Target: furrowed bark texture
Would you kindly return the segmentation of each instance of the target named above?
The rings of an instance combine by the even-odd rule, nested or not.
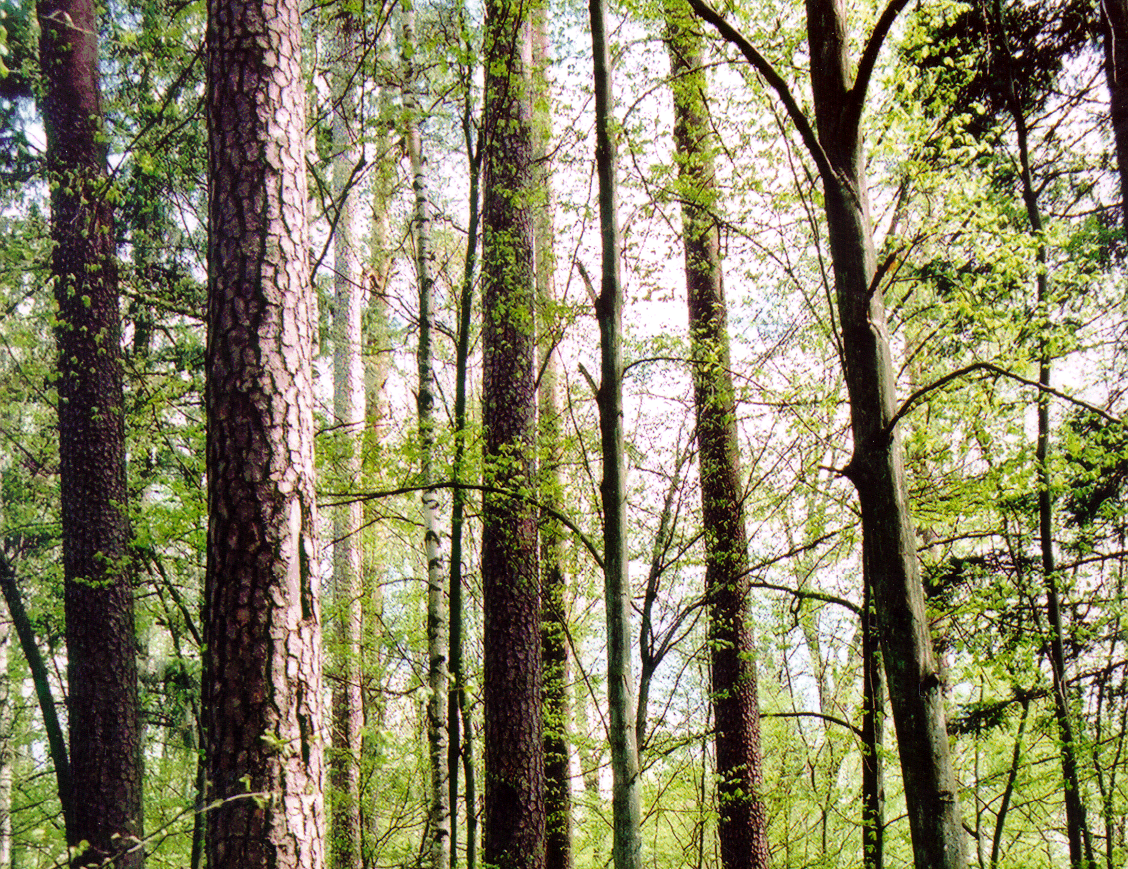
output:
[[[961,869],[965,864],[965,841],[949,751],[941,674],[933,653],[906,490],[899,436],[887,429],[897,403],[882,294],[875,285],[876,261],[859,129],[846,107],[854,106],[843,0],[807,0],[812,90],[818,138],[830,166],[824,175],[825,204],[855,448],[847,471],[858,492],[862,516],[864,559],[871,572],[877,617],[905,787],[916,869]]]
[[[90,843],[76,864],[86,865],[114,857],[118,867],[140,867],[145,856],[136,839],[142,835],[142,774],[133,603],[126,504],[125,445],[115,236],[106,169],[106,148],[98,66],[97,19],[92,0],[41,0],[37,8],[40,27],[40,58],[45,84],[44,114],[51,193],[54,291],[59,310],[57,327],[60,469],[71,774],[75,801],[69,844]]]
[[[365,389],[362,350],[363,291],[357,221],[356,173],[362,158],[359,138],[357,72],[361,60],[356,19],[342,8],[335,22],[335,54],[331,76],[334,97],[332,123],[333,149],[332,174],[333,192],[339,207],[334,236],[334,423],[340,433],[342,480],[347,488],[361,479],[365,405]],[[333,509],[333,597],[332,601],[333,667],[331,752],[328,757],[330,788],[330,861],[334,869],[356,869],[361,863],[360,765],[363,722],[360,669],[362,624],[360,583],[362,572],[360,533],[363,523],[363,503],[356,501]]]
[[[610,747],[612,774],[613,869],[642,869],[639,765],[631,656],[631,591],[628,568],[628,544],[626,528],[626,464],[624,447],[622,329],[623,297],[619,265],[620,247],[617,213],[617,158],[613,132],[613,93],[605,0],[589,0],[593,53],[593,89],[595,100],[595,152],[598,183],[601,245],[601,286],[597,304],[601,353],[601,377],[597,400],[599,411],[603,473],[601,485],[604,525],[604,587],[608,654],[607,669]]]
[[[430,756],[431,789],[428,826],[429,854],[432,869],[447,869],[451,859],[451,811],[448,756],[449,736],[447,724],[449,627],[445,568],[442,557],[438,498],[435,489],[426,489],[421,496],[424,532],[423,546],[427,575],[427,604],[428,680],[427,727]],[[434,381],[432,359],[433,290],[431,242],[431,205],[429,197],[426,156],[423,147],[423,121],[420,94],[421,82],[414,59],[417,50],[414,9],[409,5],[402,10],[402,30],[406,63],[403,99],[406,119],[406,140],[412,174],[415,205],[413,221],[419,308],[417,414],[420,448],[420,475],[425,484],[432,478],[434,450]]]
[[[716,189],[701,35],[685,4],[669,2],[666,11],[666,40],[670,58],[675,117],[674,134],[682,209],[682,224],[701,487],[711,659],[711,700],[714,718],[719,810],[718,835],[723,869],[763,869],[769,862],[766,809],[760,795],[763,779],[754,644],[748,616],[750,581],[740,464],[716,210]]]
[[[312,355],[313,317],[307,255],[304,96],[300,54],[299,5],[291,0],[208,0],[209,286],[206,402],[208,431],[209,521],[205,606],[204,710],[210,784],[207,853],[210,869],[318,869],[323,862],[322,688],[316,510],[313,477]]]
[[[1100,4],[1104,34],[1105,70],[1109,91],[1110,113],[1117,154],[1121,187],[1122,223],[1128,232],[1128,0],[1101,0]]]
[[[484,863],[492,869],[541,869],[545,861],[545,815],[537,513],[524,495],[532,493],[536,399],[534,377],[534,266],[533,179],[530,83],[531,37],[527,10],[504,0],[490,0],[486,6],[483,219],[483,390],[484,472],[486,484],[513,491],[514,495],[484,494],[482,569],[484,604],[484,747],[485,779]]]

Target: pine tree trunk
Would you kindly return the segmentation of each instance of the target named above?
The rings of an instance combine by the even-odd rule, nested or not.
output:
[[[97,17],[92,0],[39,0],[40,58],[45,85],[44,112],[51,193],[54,287],[57,304],[58,396],[71,776],[76,799],[68,844],[89,843],[75,865],[87,865],[115,857],[120,868],[142,866],[142,768],[125,463],[125,444],[115,227],[108,194],[107,151],[98,66]]]
[[[427,723],[431,779],[428,827],[430,869],[447,869],[451,859],[451,809],[449,785],[448,730],[447,726],[449,629],[445,569],[442,556],[437,491],[427,488],[422,495],[425,558],[428,590],[427,599],[428,684]],[[409,5],[402,9],[403,55],[406,59],[404,99],[407,148],[411,165],[415,205],[413,221],[419,306],[419,333],[417,351],[418,392],[417,407],[420,449],[420,473],[425,485],[432,480],[434,456],[434,388],[432,339],[433,297],[431,221],[426,161],[422,138],[421,79],[414,59],[417,51],[414,8]]]
[[[536,401],[534,377],[534,265],[533,182],[530,81],[531,36],[527,10],[504,0],[489,0],[486,5],[483,220],[483,373],[484,483],[512,494],[484,492],[481,566],[484,598],[484,751],[485,773],[484,863],[492,869],[543,869],[545,853],[545,815],[537,513],[526,496],[534,487],[533,466]]]
[[[622,331],[623,295],[620,277],[620,249],[617,213],[617,160],[613,132],[613,102],[606,0],[589,0],[594,62],[593,85],[595,100],[595,151],[598,182],[602,268],[600,293],[597,302],[601,355],[601,380],[597,396],[603,466],[602,480],[604,583],[608,654],[607,671],[609,715],[609,737],[612,769],[613,869],[641,869],[641,821],[639,768],[631,655],[631,590],[628,570],[629,556],[626,529],[626,466],[624,445]]]
[[[312,344],[315,327],[307,254],[304,101],[299,4],[290,0],[208,0],[209,284],[206,403],[209,514],[203,697],[210,791],[206,849],[209,869],[320,869],[324,859],[322,681],[316,503],[313,481]]]
[[[669,3],[666,12],[666,40],[670,58],[675,116],[674,132],[682,210],[682,221],[704,533],[713,707],[720,815],[717,828],[723,869],[764,869],[768,864],[767,812],[761,798],[762,764],[754,646],[748,612],[750,585],[734,389],[732,382],[717,219],[717,198],[707,101],[707,83],[702,60],[702,38],[685,4]]]
[[[333,194],[339,209],[334,226],[334,278],[335,300],[333,314],[334,388],[334,423],[341,445],[340,479],[352,487],[361,476],[365,405],[362,348],[363,290],[357,222],[356,174],[362,155],[359,137],[357,77],[361,60],[354,16],[344,8],[337,13],[332,78],[333,102],[332,132],[333,144],[332,173]],[[360,500],[333,509],[333,576],[332,613],[334,681],[332,691],[332,749],[328,758],[330,786],[330,863],[334,869],[358,869],[361,860],[360,763],[363,726],[360,670],[362,621],[360,587],[362,572],[360,537],[363,520]]]

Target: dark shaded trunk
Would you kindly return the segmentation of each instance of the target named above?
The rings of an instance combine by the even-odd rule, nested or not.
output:
[[[510,494],[484,493],[482,569],[484,604],[484,751],[485,777],[484,862],[493,869],[543,869],[545,854],[545,777],[543,743],[537,511],[526,497],[534,488],[533,466],[536,405],[534,374],[534,199],[530,77],[531,34],[528,9],[500,0],[489,0],[486,6],[483,221],[483,376],[484,482]]]
[[[313,482],[312,340],[316,331],[307,260],[304,93],[300,53],[300,7],[291,0],[208,0],[209,280],[206,405],[209,520],[205,599],[204,711],[209,788],[207,854],[209,869],[315,869],[322,864],[324,843],[322,744],[323,705],[316,505]]]
[[[1121,188],[1121,215],[1123,225],[1128,232],[1128,0],[1100,0],[1103,30],[1106,78],[1109,90],[1110,115],[1116,148]]]
[[[750,582],[734,391],[732,381],[716,207],[718,195],[714,172],[701,34],[686,5],[672,2],[666,8],[666,38],[670,59],[675,115],[674,137],[677,155],[695,404],[706,567],[705,582],[709,613],[709,637],[719,805],[718,835],[723,869],[761,869],[768,865],[767,813],[761,797],[762,764],[754,646],[748,612]]]
[[[620,246],[617,213],[617,159],[613,129],[613,100],[606,0],[589,0],[594,65],[593,84],[595,103],[595,152],[598,183],[601,248],[601,284],[596,309],[600,333],[601,377],[597,398],[601,434],[604,584],[608,655],[607,668],[610,749],[612,774],[613,869],[641,869],[641,823],[639,765],[636,738],[636,713],[631,672],[631,591],[628,567],[629,556],[626,526],[626,467],[624,443],[622,334],[623,293],[620,276]]]
[[[142,767],[125,465],[125,442],[115,233],[106,167],[107,146],[98,69],[97,18],[92,0],[41,0],[37,8],[40,27],[40,61],[45,83],[44,112],[51,193],[54,291],[57,303],[58,397],[71,777],[75,801],[69,844],[89,843],[74,862],[80,866],[112,859],[118,867],[142,866]]]

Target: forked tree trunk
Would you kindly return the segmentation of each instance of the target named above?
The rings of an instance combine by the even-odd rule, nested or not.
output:
[[[324,859],[323,703],[316,500],[314,488],[312,346],[316,326],[309,276],[306,222],[305,123],[299,4],[293,0],[209,0],[207,82],[209,137],[209,285],[206,401],[209,514],[203,694],[210,803],[206,845],[209,869],[320,869]]]
[[[449,649],[446,577],[441,550],[438,497],[435,489],[425,489],[421,497],[424,531],[424,550],[427,578],[427,607],[428,679],[427,728],[430,757],[430,802],[427,832],[429,840],[427,849],[432,869],[448,869],[451,857],[451,807],[449,785],[447,710],[448,690],[447,656]],[[403,96],[406,126],[405,134],[411,167],[414,196],[413,223],[419,310],[417,415],[420,447],[420,473],[425,485],[432,480],[434,445],[434,388],[432,339],[433,297],[431,221],[426,159],[422,139],[421,81],[416,62],[415,11],[410,3],[401,11],[405,83]]]
[[[534,377],[535,244],[532,199],[537,195],[533,186],[530,74],[531,38],[528,8],[502,0],[489,0],[486,4],[483,221],[483,369],[484,483],[481,569],[484,601],[484,754],[485,770],[484,863],[492,869],[543,869],[545,856],[545,814],[537,512],[527,497],[534,487],[533,467],[536,401]]]
[[[622,331],[623,297],[620,275],[620,245],[617,215],[617,161],[613,130],[613,97],[606,0],[589,0],[594,65],[593,88],[595,99],[595,153],[598,182],[601,249],[601,284],[596,311],[600,329],[601,377],[597,398],[599,414],[603,468],[602,480],[604,585],[608,651],[607,670],[609,717],[609,737],[612,769],[613,869],[641,869],[641,821],[639,768],[631,648],[631,590],[628,568],[629,558],[626,519],[626,468],[624,442]]]
[[[331,78],[333,96],[332,117],[332,191],[338,208],[334,229],[334,282],[333,335],[334,369],[334,426],[338,434],[341,488],[353,487],[361,476],[365,405],[365,389],[362,350],[363,288],[357,227],[357,172],[361,162],[357,83],[361,58],[355,17],[344,7],[336,12]],[[360,766],[363,728],[361,685],[361,599],[362,555],[360,540],[363,505],[359,500],[333,509],[332,664],[335,676],[332,689],[332,750],[328,758],[330,786],[330,863],[333,869],[357,869],[361,864]]]
[[[725,869],[764,869],[769,861],[766,808],[761,797],[763,779],[754,645],[749,617],[750,578],[735,406],[723,285],[714,167],[701,36],[686,4],[670,1],[666,8],[666,41],[670,59],[675,118],[674,133],[678,170],[678,190],[682,203],[682,224],[706,562],[705,591],[708,604],[711,669],[711,700],[714,718],[719,810],[718,830],[721,864]]]
[[[75,863],[83,866],[113,858],[125,868],[142,866],[142,763],[128,522],[123,397],[115,233],[106,165],[107,148],[98,65],[97,17],[92,0],[39,0],[40,60],[45,84],[44,113],[51,194],[52,269],[57,305],[58,397],[70,756],[73,791],[73,826],[68,832],[68,845],[88,844]]]

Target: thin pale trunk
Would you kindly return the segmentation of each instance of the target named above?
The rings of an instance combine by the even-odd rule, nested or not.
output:
[[[428,584],[427,605],[428,681],[427,725],[431,779],[429,816],[427,830],[429,839],[428,856],[432,869],[448,869],[451,859],[451,804],[449,786],[448,728],[447,708],[449,685],[447,667],[449,648],[446,578],[442,557],[437,490],[427,488],[421,495],[424,531],[424,551]],[[403,54],[406,59],[404,98],[407,148],[411,165],[414,195],[413,223],[419,307],[419,333],[417,351],[418,392],[417,407],[420,448],[420,472],[425,485],[432,480],[434,456],[434,387],[432,337],[433,295],[431,222],[426,160],[422,139],[421,81],[414,58],[417,51],[414,8],[409,4],[402,9]]]
[[[675,117],[674,135],[679,171],[687,295],[700,471],[711,663],[711,699],[714,715],[719,806],[718,835],[723,869],[761,869],[768,865],[767,812],[761,797],[763,779],[754,646],[748,612],[750,584],[735,402],[731,373],[717,211],[717,196],[707,99],[707,81],[703,66],[703,39],[686,5],[671,3],[666,8],[666,38],[670,58]]]
[[[533,208],[535,175],[532,156],[529,8],[503,0],[490,0],[486,3],[483,174],[483,375],[484,481],[491,490],[483,493],[481,566],[484,606],[484,863],[493,869],[543,869],[545,856],[545,814],[540,623],[541,605],[536,510],[526,495],[533,490],[536,400],[534,375],[535,243]]]
[[[538,402],[538,498],[548,509],[541,514],[542,616],[542,645],[544,692],[546,791],[546,869],[572,869],[571,778],[570,774],[568,728],[569,709],[568,698],[569,666],[567,639],[566,574],[564,568],[564,539],[562,524],[551,514],[563,510],[560,474],[562,446],[555,346],[559,336],[553,275],[555,266],[552,195],[549,145],[551,138],[550,92],[547,77],[548,64],[547,3],[537,3],[532,16],[533,156],[540,196],[535,205],[534,218],[539,369]]]
[[[361,475],[365,407],[362,344],[363,289],[357,221],[356,171],[361,162],[356,81],[359,57],[356,19],[345,9],[337,12],[334,66],[332,72],[333,104],[332,133],[333,137],[332,188],[338,211],[335,223],[333,337],[334,363],[334,425],[339,436],[342,490],[354,485]],[[329,755],[330,805],[330,863],[334,869],[358,869],[361,857],[360,764],[363,723],[360,668],[362,623],[360,586],[362,571],[360,536],[363,519],[361,502],[355,501],[333,509],[333,583],[332,616],[334,680],[332,694],[332,750]]]
[[[126,478],[123,385],[115,230],[107,170],[108,139],[104,125],[98,62],[98,20],[93,0],[40,0],[37,7],[40,30],[40,62],[43,75],[47,167],[51,182],[52,273],[58,310],[55,331],[58,354],[58,416],[70,755],[75,801],[68,845],[86,844],[73,862],[79,866],[113,860],[118,869],[134,869],[143,865],[142,764]]]
[[[604,525],[604,585],[608,654],[607,671],[611,760],[612,771],[613,869],[641,869],[641,821],[639,767],[635,729],[636,719],[631,662],[631,591],[628,570],[629,555],[626,528],[626,468],[624,442],[622,332],[623,296],[619,266],[620,247],[617,214],[617,160],[612,128],[613,98],[607,28],[607,0],[589,0],[594,64],[593,87],[595,96],[596,168],[598,180],[602,268],[597,310],[600,331],[601,378],[597,399],[599,412],[603,468],[601,487]]]

